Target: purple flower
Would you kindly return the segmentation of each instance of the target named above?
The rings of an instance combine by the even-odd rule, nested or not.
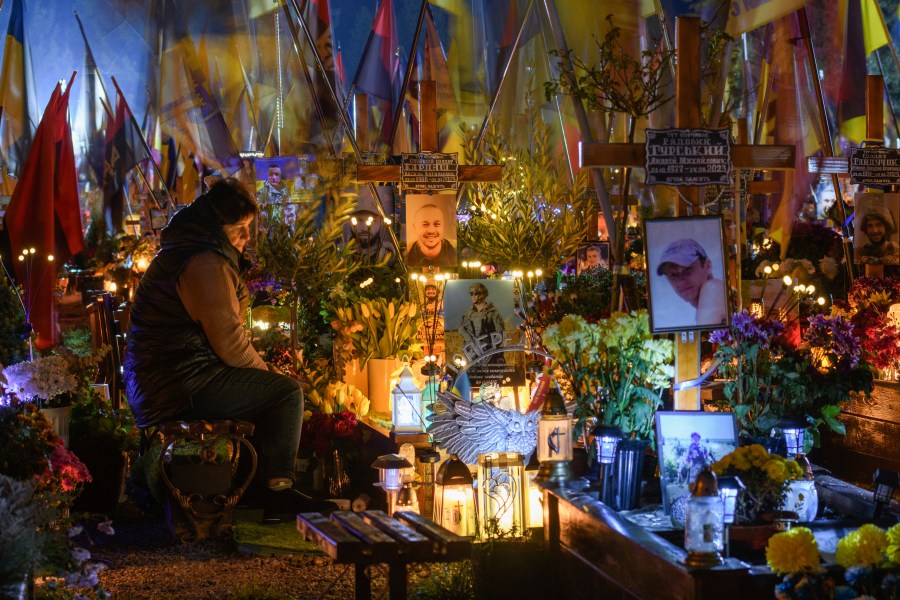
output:
[[[838,360],[844,362],[854,369],[858,365],[861,349],[859,338],[854,333],[853,324],[839,315],[835,316],[827,316],[819,314],[809,319],[809,325],[804,338],[811,348],[820,348],[836,356]]]

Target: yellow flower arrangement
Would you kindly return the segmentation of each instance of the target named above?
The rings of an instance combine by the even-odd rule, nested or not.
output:
[[[888,559],[893,563],[900,564],[900,523],[898,523],[889,528],[886,533],[888,545],[885,551]]]
[[[786,574],[802,572],[817,571],[820,566],[820,557],[817,543],[811,531],[805,527],[797,527],[774,535],[769,540],[766,549],[766,559],[770,568],[777,574]]]
[[[844,568],[862,565],[879,566],[885,562],[885,554],[889,546],[888,535],[884,530],[872,524],[866,524],[843,538],[838,543],[836,553],[836,562]]]
[[[768,452],[762,445],[755,444],[736,449],[713,464],[712,469],[717,476],[730,475],[739,477],[746,487],[740,498],[736,517],[742,522],[755,522],[765,514],[780,510],[791,481],[799,479],[805,474],[797,462]]]

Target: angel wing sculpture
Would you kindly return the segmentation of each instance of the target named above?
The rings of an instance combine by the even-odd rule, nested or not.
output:
[[[518,452],[527,458],[535,449],[537,442],[537,423],[540,413],[536,410],[523,414],[515,410],[502,410],[485,401],[472,403],[448,391],[438,392],[433,413],[428,419],[430,423],[426,429],[448,453],[455,454],[464,463],[475,464],[478,454],[489,452]]]

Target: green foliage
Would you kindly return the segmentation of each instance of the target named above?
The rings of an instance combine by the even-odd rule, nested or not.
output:
[[[621,44],[621,29],[612,25],[613,15],[607,15],[609,29],[603,38],[597,38],[597,65],[590,65],[571,52],[560,60],[564,67],[569,63],[573,68],[562,68],[560,78],[543,83],[546,97],[550,100],[559,93],[572,95],[582,100],[589,108],[609,112],[621,112],[631,116],[632,120],[648,115],[671,99],[660,85],[665,72],[674,56],[674,50],[663,50],[661,44],[650,43],[647,49],[642,51],[639,60],[631,56]],[[561,57],[558,52],[552,50],[551,55]]]
[[[89,357],[93,355],[92,335],[90,329],[85,327],[76,327],[62,332],[61,336],[62,338],[61,345],[79,357]]]
[[[475,148],[475,132],[465,130],[465,160],[469,163],[505,164],[501,183],[479,185],[471,199],[468,211],[469,219],[460,226],[459,235],[462,245],[472,251],[474,257],[503,271],[516,267],[540,267],[548,271],[556,270],[568,257],[573,256],[579,245],[588,237],[589,201],[583,191],[587,186],[587,172],[577,175],[574,187],[568,184],[558,162],[552,132],[548,126],[536,120],[531,133],[531,148],[514,148],[491,126],[482,147]]]
[[[381,359],[399,357],[403,351],[408,351],[415,342],[420,320],[415,303],[390,300],[379,298],[372,300],[363,300],[347,308],[336,308],[336,318],[332,323],[332,327],[341,334],[349,337],[360,360],[361,369],[370,358]]]
[[[11,286],[9,280],[3,276],[0,280],[0,364],[5,366],[26,360],[28,356],[27,344],[18,333],[25,324],[24,310],[15,289]]]
[[[417,600],[468,600],[475,597],[474,584],[471,561],[462,561],[462,562],[438,564],[434,570],[430,573],[429,577],[416,583],[408,596]]]
[[[122,407],[117,410],[113,407],[111,400],[106,399],[92,389],[88,394],[84,394],[77,398],[73,404],[70,425],[70,436],[74,439],[80,439],[86,441],[105,441],[112,442],[119,451],[136,451],[139,445],[140,431],[135,422],[127,403],[123,403]]]
[[[59,440],[50,423],[40,410],[32,403],[19,402],[11,405],[0,406],[0,472],[15,479],[25,480],[42,475],[47,471],[49,459]]]

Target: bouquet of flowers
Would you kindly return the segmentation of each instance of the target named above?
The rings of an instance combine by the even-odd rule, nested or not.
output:
[[[852,323],[855,331],[859,336],[863,357],[879,370],[888,370],[896,367],[900,360],[900,325],[889,318],[889,306],[900,302],[900,281],[890,278],[858,277],[853,283],[848,293],[847,300],[836,302],[832,308],[832,313],[841,315]]]
[[[15,394],[24,401],[35,402],[46,408],[69,405],[73,395],[79,389],[79,383],[75,375],[70,372],[68,362],[64,357],[55,355],[36,358],[30,362],[25,361],[11,365],[3,369],[3,374],[7,381],[7,391]]]
[[[713,464],[711,469],[719,476],[738,476],[746,487],[740,495],[735,517],[737,523],[756,523],[767,514],[781,510],[791,481],[804,477],[804,471],[797,462],[768,452],[764,447],[758,444],[753,445],[739,447]]]
[[[335,309],[336,317],[331,323],[334,330],[351,339],[356,353],[360,359],[360,369],[371,358],[392,358],[397,357],[416,343],[416,336],[420,323],[416,304],[411,302],[396,302],[382,298],[361,300],[353,306]]]
[[[897,573],[900,561],[900,525],[895,525],[886,531],[872,524],[866,524],[838,541],[835,560],[843,572],[828,573],[821,567],[819,548],[811,531],[804,527],[799,527],[771,536],[766,551],[766,560],[772,570],[785,578],[775,587],[775,597],[782,599],[804,598],[843,599],[869,598],[873,600],[893,600],[900,597],[900,577]]]
[[[841,404],[847,400],[852,392],[870,393],[873,388],[873,374],[868,364],[862,357],[860,341],[851,324],[841,316],[816,315],[807,319],[807,325],[800,338],[800,345],[794,346],[783,336],[784,326],[780,322],[752,316],[744,311],[733,315],[730,328],[711,332],[709,340],[718,346],[714,356],[722,362],[718,370],[727,380],[724,389],[724,400],[717,403],[719,409],[734,411],[743,434],[750,436],[766,436],[782,417],[806,418],[813,441],[817,441],[818,429],[823,423],[836,433],[844,434],[844,425],[837,419]]]
[[[654,414],[661,404],[660,391],[668,386],[673,375],[674,345],[670,340],[654,339],[650,334],[648,313],[642,310],[629,314],[615,313],[608,319],[590,323],[578,315],[566,315],[558,324],[548,327],[543,336],[543,342],[548,351],[558,360],[564,372],[570,378],[576,402],[577,435],[582,432],[588,419],[595,416],[601,423],[618,426],[627,437],[631,436],[641,439],[652,439]]]

